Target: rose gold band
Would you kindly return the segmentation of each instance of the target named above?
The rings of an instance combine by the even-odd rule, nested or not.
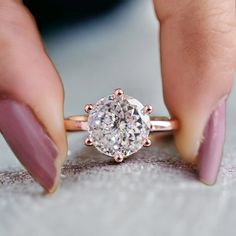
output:
[[[157,132],[170,131],[178,129],[178,124],[177,120],[174,120],[163,117],[152,116],[151,119],[151,132]],[[88,116],[86,115],[80,115],[76,116],[71,116],[65,119],[64,121],[65,127],[67,131],[84,131],[88,130],[88,123],[87,125]]]

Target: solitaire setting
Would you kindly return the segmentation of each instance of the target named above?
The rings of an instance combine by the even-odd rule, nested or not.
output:
[[[98,150],[104,154],[120,160],[129,156],[141,149],[147,142],[150,131],[151,124],[149,115],[150,111],[150,106],[144,106],[137,100],[124,94],[122,90],[117,89],[113,94],[103,98],[96,103],[89,112],[88,121],[88,125],[89,139]]]
[[[169,131],[177,129],[178,125],[177,121],[161,117],[149,117],[152,112],[152,107],[149,105],[143,105],[136,99],[127,95],[120,89],[116,89],[112,95],[104,97],[94,104],[87,104],[85,107],[85,111],[89,115],[77,116],[72,116],[66,119],[65,120],[65,126],[68,131],[80,131],[87,130],[89,134],[84,143],[89,146],[93,146],[100,152],[113,158],[117,162],[121,162],[126,158],[140,150],[143,146],[148,147],[151,145],[151,141],[149,137],[150,132],[159,131]]]

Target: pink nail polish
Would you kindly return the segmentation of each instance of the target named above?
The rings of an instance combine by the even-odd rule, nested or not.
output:
[[[58,153],[57,148],[53,141],[49,137],[37,119],[28,106],[14,100],[9,99],[5,99],[0,101],[0,130],[5,139],[19,160],[29,172],[36,181],[37,181],[49,192],[53,190],[57,173],[56,165],[55,163]]]
[[[208,122],[204,132],[204,138],[203,142],[200,147],[199,152],[198,158],[199,174],[199,178],[205,183],[210,185],[215,183],[216,181],[220,166],[222,157],[225,136],[226,104],[226,99],[220,101],[218,105],[211,115]]]

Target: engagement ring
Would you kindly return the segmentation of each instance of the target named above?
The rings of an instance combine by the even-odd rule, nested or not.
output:
[[[121,89],[116,89],[113,94],[100,99],[95,105],[89,104],[85,105],[85,111],[88,115],[71,116],[65,119],[65,126],[67,131],[88,131],[89,134],[85,141],[85,145],[96,147],[97,150],[104,154],[113,158],[117,162],[122,162],[124,159],[140,150],[143,146],[148,148],[151,144],[151,141],[149,137],[150,132],[159,132],[172,131],[178,129],[178,124],[177,120],[169,119],[164,117],[150,116],[152,112],[152,107],[149,105],[143,105],[135,98],[125,95]]]

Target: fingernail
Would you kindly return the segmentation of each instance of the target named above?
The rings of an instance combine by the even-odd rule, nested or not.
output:
[[[207,184],[211,185],[215,183],[217,178],[222,158],[223,149],[225,137],[225,132],[226,110],[226,99],[222,99],[211,115],[207,124],[205,128],[204,133],[203,142],[200,147],[198,157],[199,177],[201,181]]]
[[[31,110],[28,106],[17,101],[10,99],[5,99],[0,101],[0,130],[5,139],[19,160],[24,166],[36,181],[48,192],[54,191],[56,185],[57,180],[58,172],[56,164],[58,153],[57,148]]]

